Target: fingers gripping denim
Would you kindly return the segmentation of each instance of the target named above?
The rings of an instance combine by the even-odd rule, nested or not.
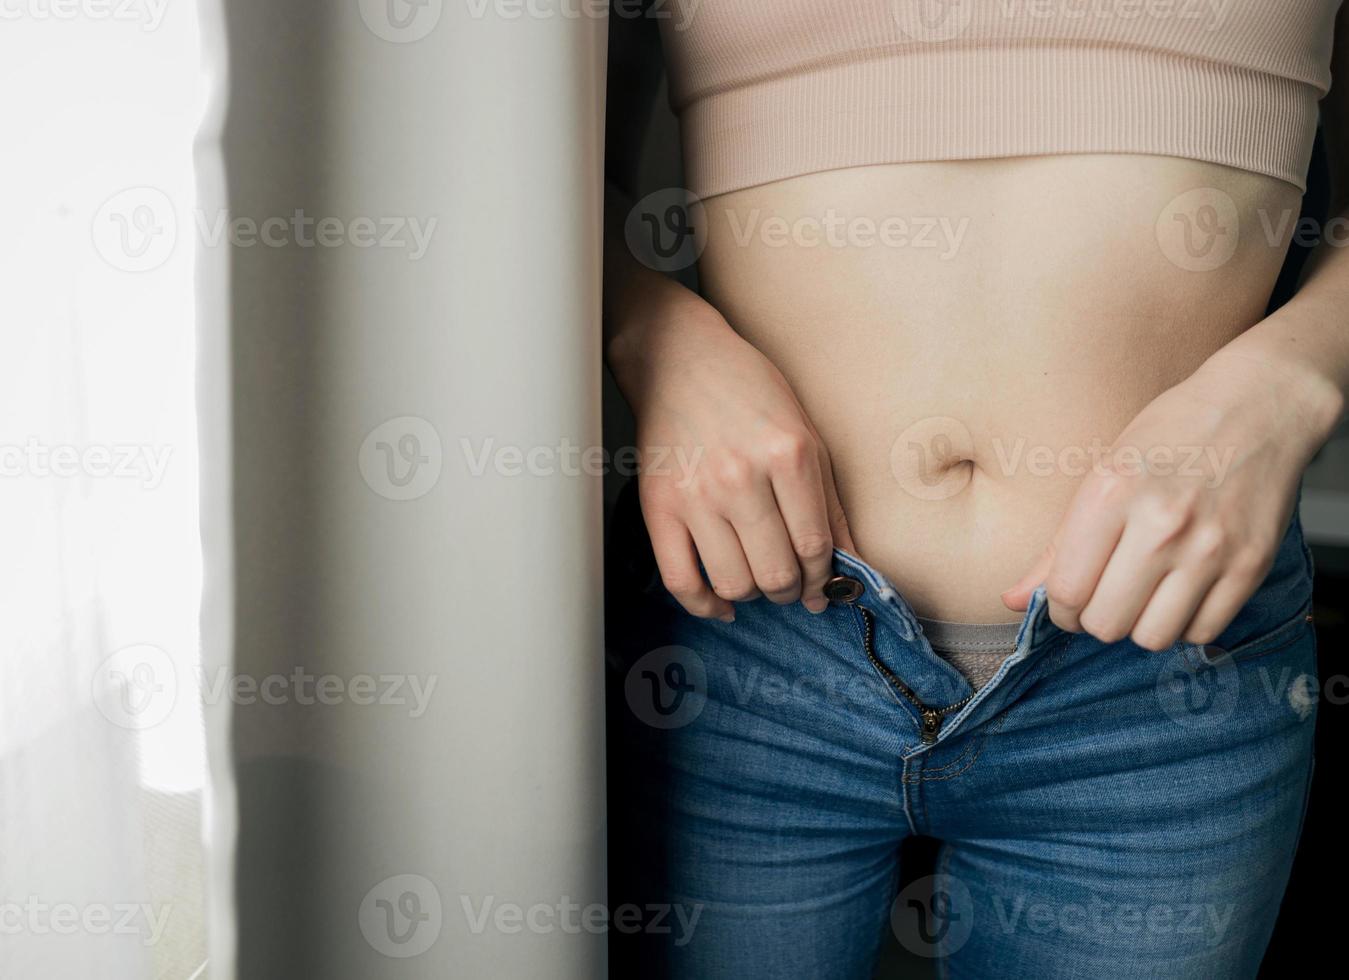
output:
[[[620,571],[609,593],[611,902],[666,907],[666,930],[612,931],[613,976],[696,978],[869,978],[887,929],[917,955],[934,957],[944,977],[1211,978],[1254,977],[1277,914],[1305,807],[1317,694],[1308,555],[1295,522],[1264,585],[1213,647],[1180,644],[1161,654],[1061,631],[1048,619],[1044,594],[1035,594],[1010,657],[978,692],[927,644],[913,611],[883,576],[852,555],[835,554],[835,573],[862,586],[818,616],[763,600],[740,604],[733,624],[691,618],[635,564],[610,560]],[[944,841],[937,875],[895,895],[898,847],[912,833]]]

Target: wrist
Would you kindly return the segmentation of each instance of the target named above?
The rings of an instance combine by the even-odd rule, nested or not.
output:
[[[646,302],[634,304],[627,316],[615,320],[606,332],[604,355],[610,370],[629,404],[637,411],[644,395],[655,384],[657,371],[679,370],[702,351],[716,346],[724,333],[732,334],[731,328],[714,308],[695,294],[681,287],[646,297]]]
[[[606,324],[604,335],[603,355],[605,363],[625,395],[631,400],[629,379],[634,377],[646,344],[643,336],[646,324],[642,319],[632,317],[620,322]]]
[[[1262,342],[1243,343],[1244,337],[1212,355],[1200,371],[1220,378],[1231,397],[1261,411],[1280,425],[1280,435],[1299,444],[1308,458],[1332,435],[1345,409],[1345,394],[1337,382],[1307,358],[1289,355]]]

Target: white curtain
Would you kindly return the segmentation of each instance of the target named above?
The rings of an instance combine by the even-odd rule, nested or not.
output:
[[[601,10],[563,2],[452,4],[438,0],[131,0],[0,3],[0,366],[0,976],[7,980],[183,980],[484,976],[603,977],[604,823],[599,478],[572,453],[600,445],[599,278],[605,25]]]
[[[157,2],[114,5],[4,4],[0,16],[0,298],[0,481],[0,976],[10,980],[204,977],[202,800],[206,775],[198,681],[198,483],[193,391],[193,139],[203,105],[195,7]]]

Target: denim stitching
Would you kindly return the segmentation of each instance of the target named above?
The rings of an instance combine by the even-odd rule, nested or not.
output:
[[[920,779],[926,781],[945,781],[953,779],[967,772],[974,766],[991,736],[998,733],[1006,723],[1015,704],[1013,703],[1005,706],[997,722],[983,730],[983,736],[978,742],[978,747],[972,759],[959,771],[937,776],[928,776],[926,770],[920,775]],[[1058,649],[1049,654],[1043,662],[1042,672],[1049,673],[1062,660],[1071,644],[1064,642],[1059,644]],[[953,762],[932,772],[940,772],[954,764]]]
[[[913,782],[919,786],[920,799],[922,806],[922,811],[924,826],[930,830],[933,824],[928,807],[928,794],[921,791],[921,785],[925,780],[925,769],[921,769],[915,774]],[[914,759],[921,759],[921,756],[915,756]]]
[[[991,735],[997,734],[1005,724],[1008,716],[1005,712],[995,724],[984,729],[981,737],[978,741],[978,749],[965,767],[953,773],[929,777],[925,772],[918,777],[924,781],[947,781],[962,775],[973,767],[982,753]]]
[[[837,562],[856,577],[862,580],[866,587],[884,603],[890,606],[899,614],[902,628],[899,633],[906,642],[912,642],[921,631],[921,627],[913,617],[911,611],[906,612],[897,601],[899,594],[879,573],[862,564],[862,560],[835,548],[834,558]]]
[[[1054,667],[1070,646],[1073,638],[1079,634],[1064,633],[1051,639],[1048,643],[1057,645],[1056,649],[1052,647],[1046,648],[1040,664],[1040,669],[1042,673]],[[957,723],[963,724],[965,718],[969,717],[977,708],[987,700],[986,688],[982,688],[975,694],[975,699],[960,712],[957,717]],[[1020,662],[1025,663],[1035,652],[1033,648],[1027,652],[1027,657]]]
[[[949,769],[957,765],[974,750],[975,740],[969,740],[958,756],[954,759],[942,765],[929,768],[925,767],[924,772],[941,772]]]
[[[911,785],[908,774],[909,759],[901,759],[901,792],[903,804],[902,808],[912,832],[916,835],[921,834],[915,824],[910,807],[909,785]]]
[[[975,747],[975,743],[972,739],[959,756],[947,763],[937,767],[925,768],[924,773],[931,772],[942,772],[951,768],[959,764]],[[1052,661],[1044,666],[1052,666]],[[1061,650],[1055,653],[1056,658]]]
[[[1301,640],[1301,636],[1294,635],[1275,646],[1255,652],[1251,652],[1239,657],[1233,657],[1233,664],[1245,664],[1282,652],[1295,645]],[[1307,629],[1314,629],[1310,623],[1306,623]]]
[[[1312,625],[1307,617],[1310,613],[1312,604],[1308,603],[1299,609],[1296,615],[1264,636],[1257,637],[1240,644],[1227,654],[1235,662],[1255,659],[1281,650],[1292,642],[1296,642],[1296,636],[1275,646],[1271,645],[1282,639],[1285,633],[1296,632],[1300,627]]]

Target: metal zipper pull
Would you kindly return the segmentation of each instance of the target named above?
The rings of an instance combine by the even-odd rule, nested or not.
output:
[[[935,708],[926,704],[879,659],[874,647],[875,621],[874,614],[864,606],[857,607],[863,621],[863,649],[869,660],[896,691],[917,709],[921,721],[920,738],[923,745],[936,743],[945,716],[960,710],[976,696],[972,693],[954,704],[941,708]],[[845,601],[854,602],[855,597]]]
[[[922,742],[926,744],[932,744],[937,741],[942,722],[942,714],[935,709],[926,708],[920,712],[922,721],[920,734]]]

